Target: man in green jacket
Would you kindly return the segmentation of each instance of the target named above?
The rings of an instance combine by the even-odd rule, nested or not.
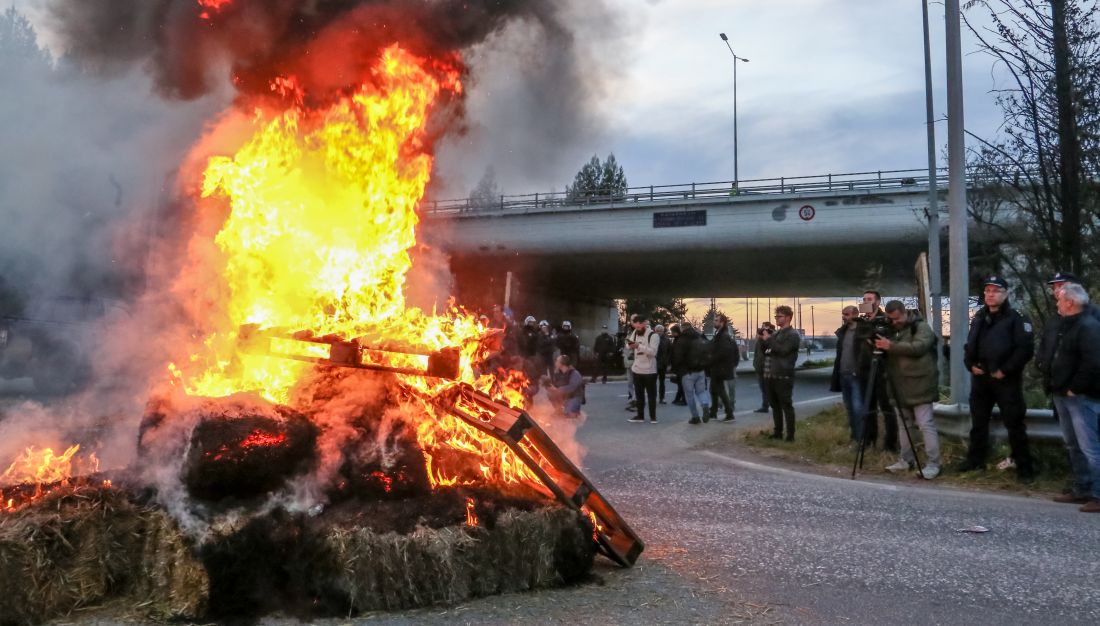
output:
[[[928,460],[921,473],[922,478],[931,480],[939,474],[941,465],[940,448],[933,413],[933,404],[938,398],[938,372],[935,355],[936,341],[933,331],[917,314],[908,312],[901,301],[893,300],[887,303],[885,311],[894,331],[889,338],[879,335],[875,339],[875,348],[886,353],[887,372],[892,384],[892,393],[898,409],[899,430],[906,428],[904,419],[913,419],[922,433]],[[903,472],[912,469],[915,458],[907,434],[900,437],[901,459],[885,469],[892,472]]]

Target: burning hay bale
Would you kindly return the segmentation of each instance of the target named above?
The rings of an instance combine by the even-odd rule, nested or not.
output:
[[[349,502],[314,516],[277,510],[255,517],[241,528],[197,547],[187,540],[167,513],[117,488],[80,488],[39,501],[20,511],[0,517],[0,625],[37,623],[111,600],[123,600],[151,619],[255,616],[277,611],[300,615],[344,615],[454,603],[489,594],[535,589],[579,582],[589,573],[596,552],[587,518],[570,509],[478,492],[476,504],[467,491],[453,489],[409,501]],[[409,509],[425,513],[410,523]]]
[[[166,512],[134,502],[119,489],[102,487],[76,487],[40,500],[21,511],[0,516],[0,624],[33,624],[114,598],[131,598],[144,614],[153,618],[196,617],[205,611],[208,594],[207,576],[200,563],[192,556],[190,546]]]

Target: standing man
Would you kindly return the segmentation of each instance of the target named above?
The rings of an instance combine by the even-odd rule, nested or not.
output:
[[[882,412],[885,436],[882,448],[889,452],[899,452],[899,443],[896,413],[891,403],[884,375],[880,373],[872,380],[867,380],[866,385],[874,385],[871,407],[864,407],[864,420],[863,427],[868,430],[865,434],[869,443],[877,442],[878,430],[878,412]],[[874,290],[864,291],[861,308],[862,318],[869,323],[862,325],[860,337],[869,343],[873,341],[870,330],[875,326],[889,326],[890,323],[881,307],[881,294]]]
[[[637,415],[628,421],[640,423],[645,421],[644,414],[648,402],[650,423],[657,423],[656,411],[657,395],[657,354],[659,347],[659,336],[650,329],[646,314],[634,314],[631,319],[633,330],[627,337],[627,348],[635,355],[632,367]]]
[[[705,346],[705,339],[687,322],[680,322],[680,333],[673,345],[672,366],[674,373],[678,376],[691,417],[689,424],[699,424],[709,420],[710,408],[710,398],[706,389],[707,383],[706,368],[710,360],[709,352]]]
[[[773,323],[765,321],[757,332],[757,337],[754,344],[753,365],[757,378],[759,387],[761,392],[762,402],[761,407],[753,411],[756,413],[768,413],[770,410],[770,404],[765,383],[764,372],[765,357],[763,343],[763,339],[766,332],[774,333],[775,327]]]
[[[616,343],[615,338],[610,335],[608,331],[608,327],[606,324],[602,326],[602,332],[597,337],[592,347],[597,359],[597,372],[591,377],[591,382],[595,384],[597,377],[602,377],[602,384],[607,384],[607,374],[612,365],[613,358],[616,351]]]
[[[686,406],[684,387],[680,371],[677,369],[675,356],[676,352],[676,343],[680,340],[681,334],[681,328],[680,324],[674,323],[669,326],[670,344],[670,352],[669,366],[672,372],[673,381],[677,386],[677,391],[672,404]]]
[[[543,320],[539,322],[539,332],[536,343],[536,350],[541,367],[540,376],[552,375],[554,368],[556,344],[556,340],[552,332],[551,326],[547,320]]]
[[[991,276],[985,282],[983,292],[985,304],[973,318],[965,347],[964,363],[972,375],[970,401],[972,423],[967,459],[957,467],[961,472],[985,468],[989,444],[989,423],[994,405],[998,406],[1008,434],[1012,457],[1015,463],[1018,481],[1028,483],[1034,480],[1036,473],[1030,453],[1024,419],[1026,410],[1022,389],[1024,368],[1034,353],[1032,324],[1025,316],[1011,307],[1008,302],[1008,284],[1001,276]]]
[[[916,314],[908,313],[902,301],[892,300],[886,304],[885,312],[892,325],[893,332],[889,338],[879,335],[875,341],[875,348],[884,351],[888,356],[886,363],[896,404],[899,410],[899,430],[907,428],[903,420],[912,419],[921,431],[928,461],[922,469],[921,477],[928,480],[934,479],[940,473],[941,461],[938,433],[934,422],[933,403],[939,398],[938,371],[936,360],[936,338],[931,328]],[[900,439],[901,460],[885,468],[893,473],[911,470],[916,459],[907,435]]]
[[[557,334],[555,342],[560,354],[568,356],[573,367],[577,367],[580,362],[580,338],[573,332],[571,321],[566,320],[561,323],[561,332]]]
[[[1081,512],[1100,512],[1100,409],[1100,323],[1088,315],[1089,297],[1081,285],[1070,283],[1058,290],[1057,307],[1061,319],[1049,371],[1050,386],[1063,428],[1063,436],[1073,472],[1073,487],[1071,493],[1054,497],[1055,502],[1082,503]]]
[[[870,346],[859,334],[859,311],[857,306],[846,306],[842,311],[842,326],[836,330],[837,344],[830,390],[841,393],[848,417],[851,441],[855,443],[862,441],[863,434],[864,410],[863,404],[870,363]]]
[[[766,332],[764,337],[765,367],[765,380],[773,415],[774,429],[771,439],[782,439],[786,425],[786,441],[794,441],[795,425],[795,415],[793,407],[793,380],[795,364],[802,338],[791,326],[793,311],[790,306],[783,305],[775,308],[775,318],[778,329],[774,333]]]
[[[671,342],[666,333],[666,328],[662,325],[658,325],[653,329],[659,337],[659,345],[657,357],[658,391],[659,403],[665,404],[665,395],[666,391],[665,384],[666,375],[671,359]]]
[[[729,422],[734,421],[734,405],[727,390],[727,382],[734,378],[736,365],[739,359],[739,353],[737,345],[731,335],[728,318],[723,314],[717,314],[714,321],[715,331],[713,339],[712,358],[708,371],[711,397],[710,418],[716,420],[720,402],[724,408],[724,417],[722,421]]]

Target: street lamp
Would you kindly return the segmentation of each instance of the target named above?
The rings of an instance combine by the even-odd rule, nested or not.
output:
[[[734,122],[734,188],[737,189],[739,180],[738,171],[738,141],[737,118],[737,66],[738,62],[749,62],[749,59],[737,56],[734,52],[726,34],[720,33],[721,40],[725,42],[733,57],[734,61],[733,86],[734,84],[734,112],[733,116]]]

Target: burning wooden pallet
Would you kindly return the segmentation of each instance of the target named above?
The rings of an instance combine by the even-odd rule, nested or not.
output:
[[[509,407],[466,384],[456,384],[431,397],[409,387],[410,393],[506,444],[512,451],[539,479],[549,494],[563,504],[588,516],[594,527],[594,538],[601,552],[621,566],[631,567],[644,549],[644,543],[576,465],[571,462],[550,437],[527,412]],[[453,379],[459,376],[458,350],[450,348],[430,353],[416,353],[364,347],[355,342],[336,337],[316,337],[306,333],[289,334],[279,331],[261,330],[255,327],[243,327],[240,334],[247,350],[318,364]],[[426,359],[420,368],[388,365],[365,360],[371,353],[402,354]],[[298,342],[296,346],[276,342]]]

